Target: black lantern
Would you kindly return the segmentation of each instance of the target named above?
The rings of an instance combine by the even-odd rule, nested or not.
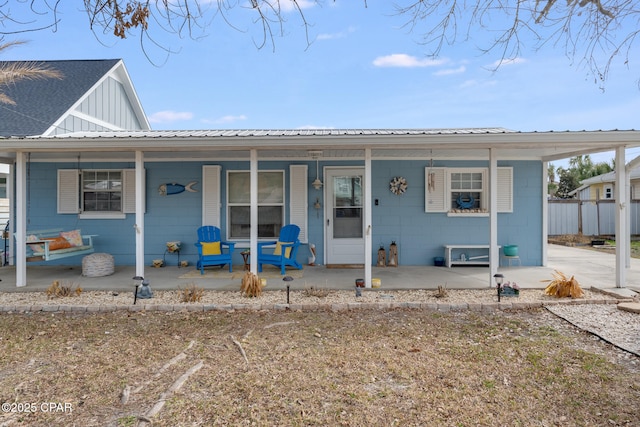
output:
[[[138,294],[138,289],[140,285],[141,287],[142,281],[145,279],[141,276],[135,276],[131,279],[134,280],[134,300],[133,304],[135,305],[137,300]]]
[[[500,302],[502,287],[504,281],[504,277],[501,273],[497,273],[493,276],[494,278],[496,283],[498,299],[498,302]]]

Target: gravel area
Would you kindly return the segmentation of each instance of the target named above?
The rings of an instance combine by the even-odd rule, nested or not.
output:
[[[573,324],[579,328],[594,334],[622,349],[640,356],[640,314],[620,310],[614,305],[593,304],[577,305],[566,305],[554,305],[546,307],[549,311]]]
[[[437,291],[429,290],[385,291],[374,289],[362,289],[362,297],[355,297],[355,291],[342,291],[319,288],[291,291],[289,298],[290,304],[335,304],[393,302],[410,302],[451,304],[470,303],[497,303],[496,289],[468,290],[446,290],[446,297],[437,297]],[[123,306],[133,304],[133,292],[119,293],[104,291],[85,291],[76,296],[57,298],[49,298],[45,292],[22,292],[0,293],[0,306],[27,305],[80,305],[89,306],[112,305]],[[246,305],[287,304],[287,292],[283,290],[270,291],[265,289],[259,298],[247,298],[234,291],[205,291],[199,304]],[[541,289],[534,290],[527,289],[521,290],[518,298],[508,297],[500,298],[504,302],[543,302],[571,301],[570,297],[561,299],[544,295]],[[155,291],[152,299],[139,300],[138,304],[173,305],[182,303],[180,290],[173,291]],[[585,297],[579,300],[615,301],[613,297],[596,292],[585,290]]]
[[[433,290],[385,291],[377,289],[363,289],[360,297],[355,297],[355,291],[342,291],[317,288],[309,289],[291,291],[289,296],[290,308],[295,309],[314,307],[334,308],[338,306],[351,309],[366,305],[400,303],[426,303],[435,305],[419,307],[443,310],[483,309],[490,306],[489,311],[497,309],[545,307],[552,313],[581,329],[587,331],[628,352],[640,355],[640,315],[617,310],[615,297],[586,289],[584,298],[576,299],[545,296],[542,289],[523,289],[518,298],[502,297],[503,306],[498,306],[495,289],[471,290],[446,290],[446,296],[438,296],[438,292]],[[73,307],[100,307],[104,312],[133,306],[133,292],[86,291],[74,296],[51,298],[44,292],[22,292],[0,293],[0,310],[5,312],[50,310],[73,311]],[[257,298],[243,297],[240,292],[224,291],[204,291],[201,300],[196,303],[183,303],[181,290],[169,291],[155,291],[152,299],[138,300],[136,310],[142,310],[151,306],[160,307],[164,310],[198,309],[204,307],[221,306],[227,309],[245,308],[249,309],[284,308],[287,302],[287,292],[282,290],[265,291]]]

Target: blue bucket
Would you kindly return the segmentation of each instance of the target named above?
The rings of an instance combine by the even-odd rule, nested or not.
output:
[[[434,265],[437,266],[444,266],[444,258],[442,257],[434,257]]]
[[[505,245],[503,248],[504,255],[507,256],[518,256],[518,246],[516,245]]]

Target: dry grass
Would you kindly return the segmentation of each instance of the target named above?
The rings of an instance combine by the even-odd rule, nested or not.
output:
[[[74,410],[69,413],[36,412],[30,414],[0,413],[0,425],[43,426],[113,426],[136,425],[163,395],[168,397],[164,406],[152,420],[154,426],[272,425],[311,426],[344,425],[354,426],[393,425],[491,426],[500,425],[638,425],[637,409],[640,405],[640,372],[613,363],[621,354],[560,322],[545,311],[486,314],[469,312],[449,313],[404,310],[382,311],[308,312],[113,313],[107,314],[0,314],[0,402],[68,402]],[[202,360],[204,366],[188,378],[179,390],[166,394],[173,383]],[[123,390],[127,390],[126,404],[121,402]]]
[[[549,283],[544,291],[545,295],[554,296],[560,298],[570,297],[573,298],[581,298],[584,296],[584,292],[573,275],[570,279],[563,273],[557,270],[552,273],[553,279],[548,281]]]
[[[241,282],[241,286],[240,291],[243,296],[250,297],[258,297],[262,294],[263,285],[259,277],[251,272],[247,271],[243,277]]]
[[[61,284],[58,280],[54,280],[51,285],[47,288],[46,293],[49,298],[60,298],[65,297],[78,296],[82,293],[83,289],[79,285],[66,283]]]
[[[198,286],[194,283],[189,283],[184,289],[180,289],[179,294],[180,292],[180,302],[185,303],[192,303],[201,302],[202,298],[204,295],[204,288]]]

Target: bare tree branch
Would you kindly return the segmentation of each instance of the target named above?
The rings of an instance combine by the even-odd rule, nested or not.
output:
[[[477,47],[482,52],[498,52],[504,62],[515,59],[526,49],[536,50],[548,45],[562,47],[566,55],[587,67],[598,82],[606,82],[613,60],[621,59],[627,65],[639,34],[640,0],[438,0],[396,0],[395,13],[405,19],[403,29],[421,37],[420,43],[429,48],[431,56],[438,56],[447,46],[459,43],[461,39],[479,43],[491,34],[492,39]],[[239,31],[249,31],[236,24],[230,14],[232,10],[249,11],[261,35],[254,43],[259,50],[269,44],[275,49],[277,37],[285,36],[286,28],[297,21],[303,28],[307,48],[311,43],[310,29],[312,24],[307,20],[305,7],[334,0],[83,0],[89,26],[94,32],[123,39],[137,34],[146,55],[146,43],[162,47],[150,34],[156,30],[183,37],[200,38],[213,26],[214,17],[221,17],[228,26]],[[59,25],[60,0],[0,0],[0,35],[54,28]],[[21,21],[13,14],[15,7],[28,7],[34,19]],[[360,0],[366,9],[368,1]]]

